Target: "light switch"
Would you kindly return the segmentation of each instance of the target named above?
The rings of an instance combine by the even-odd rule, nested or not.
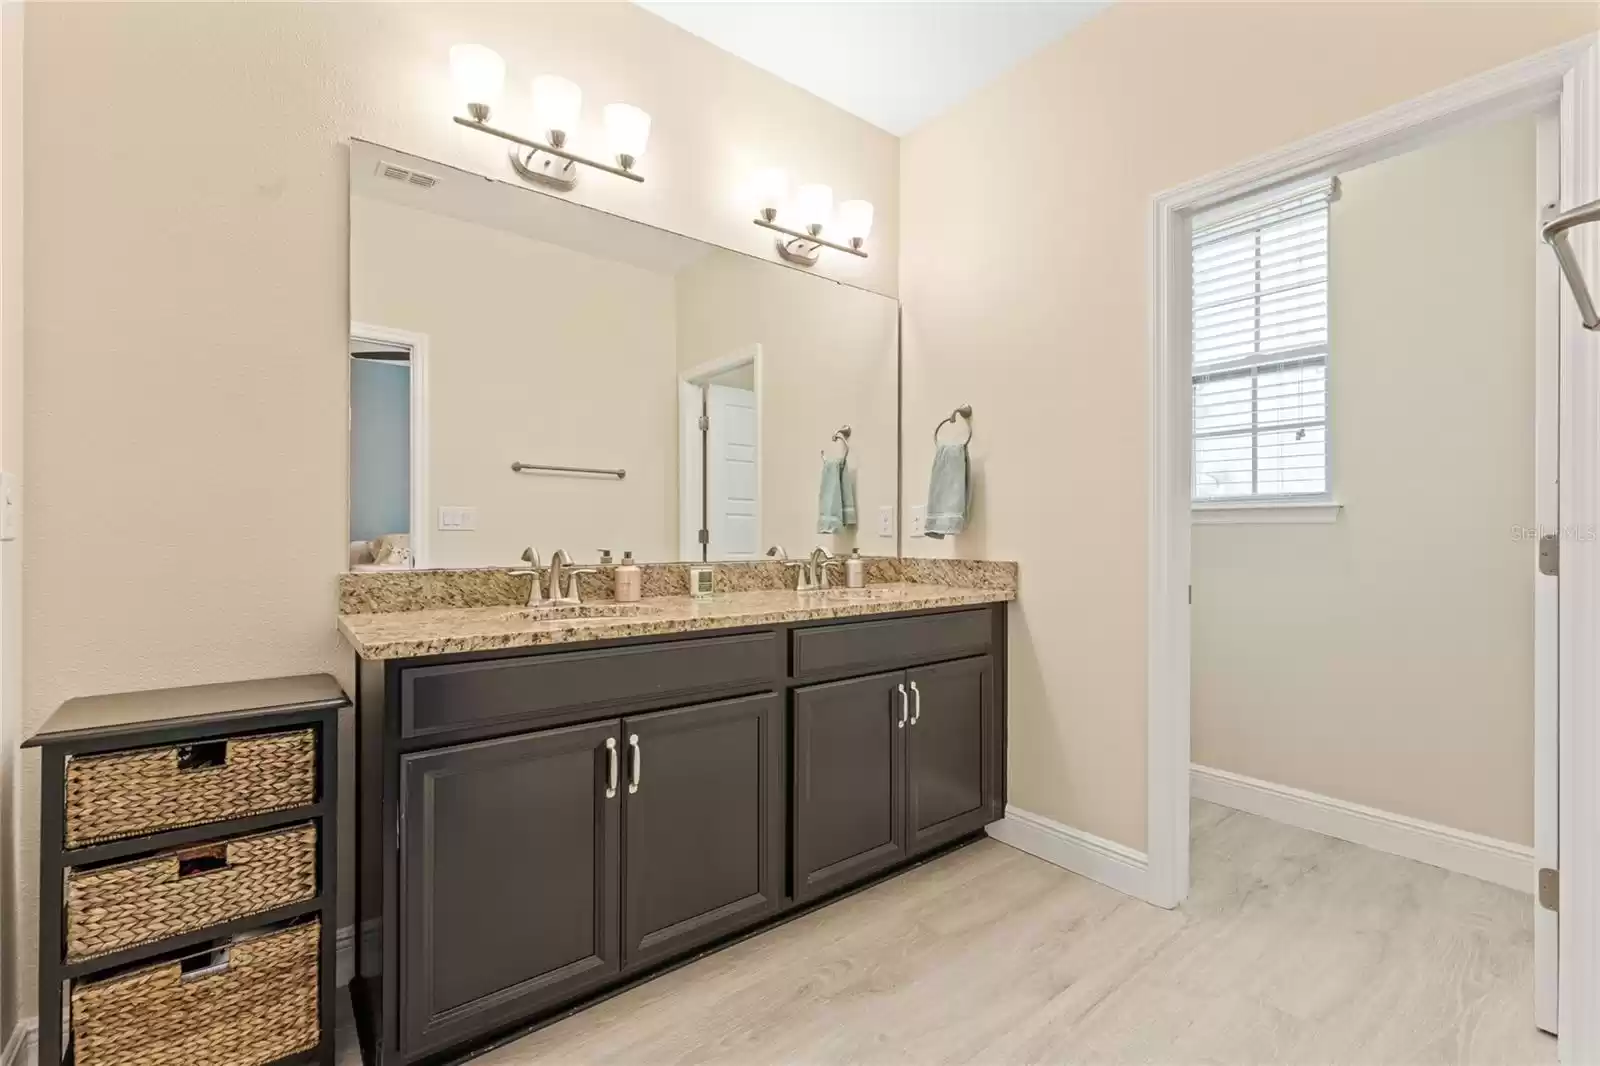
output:
[[[912,507],[910,517],[910,526],[909,535],[915,537],[925,536],[926,514],[926,505],[917,505]]]
[[[0,541],[11,541],[17,539],[20,516],[20,488],[18,476],[11,473],[0,473]]]
[[[878,536],[886,538],[894,537],[894,529],[895,509],[892,504],[880,507],[878,525]]]
[[[477,512],[475,507],[451,506],[442,506],[439,508],[438,525],[439,530],[456,531],[472,531],[476,529]]]

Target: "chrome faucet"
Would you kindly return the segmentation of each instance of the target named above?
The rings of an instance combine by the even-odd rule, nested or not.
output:
[[[570,567],[572,562],[567,552],[563,549],[558,549],[553,553],[548,570],[548,581],[547,600],[553,603],[560,601],[564,598],[562,580],[565,567]]]
[[[808,566],[811,590],[824,591],[828,589],[828,568],[841,566],[840,560],[829,553],[825,548],[819,546],[814,549],[809,558]]]
[[[571,559],[564,549],[558,549],[553,555],[549,569],[547,601],[553,605],[581,605],[581,588],[580,579],[583,575],[598,573],[597,568],[589,567],[573,568]],[[563,593],[562,577],[566,577],[566,592]]]
[[[527,571],[530,575],[530,588],[526,606],[532,608],[541,606],[541,597],[540,578],[541,564],[537,551],[530,545],[524,551],[521,556],[522,561],[529,563],[531,568]],[[520,573],[525,571],[513,568],[510,573]]]
[[[796,571],[796,584],[795,588],[797,592],[806,592],[812,590],[810,565],[803,561],[790,561],[785,550],[781,545],[775,544],[767,550],[766,555],[777,559],[785,569]]]

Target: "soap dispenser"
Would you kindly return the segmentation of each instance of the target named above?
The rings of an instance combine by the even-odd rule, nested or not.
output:
[[[865,572],[864,561],[860,554],[859,548],[854,548],[845,563],[846,588],[865,588]]]
[[[631,551],[624,551],[621,564],[614,569],[614,597],[617,602],[636,602],[642,597],[642,580],[641,569],[635,564]]]

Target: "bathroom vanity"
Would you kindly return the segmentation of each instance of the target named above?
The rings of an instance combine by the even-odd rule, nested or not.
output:
[[[971,839],[1004,814],[1005,606],[1017,588],[1012,564],[903,558],[901,466],[930,462],[940,420],[972,419],[960,396],[901,411],[898,302],[890,296],[535,193],[509,172],[474,174],[377,144],[350,142],[350,572],[340,580],[340,630],[357,654],[358,959],[352,995],[368,1066],[428,1066],[461,1058]],[[620,604],[615,557],[626,551],[645,565],[629,570]],[[831,576],[866,587],[825,590]]]
[[[1006,603],[1013,590],[896,585],[848,593],[742,592],[698,602],[665,596],[637,612],[570,622],[528,622],[528,612],[499,607],[342,616],[341,629],[358,651],[360,959],[353,994],[368,1064],[452,1061],[970,838],[1003,815]],[[424,646],[459,650],[413,655]]]

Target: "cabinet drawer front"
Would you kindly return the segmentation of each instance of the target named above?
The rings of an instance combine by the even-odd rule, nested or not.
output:
[[[953,612],[867,622],[824,625],[796,629],[793,633],[793,676],[800,677],[835,675],[847,671],[883,667],[982,653],[991,646],[994,621],[989,608]]]
[[[480,729],[535,720],[569,719],[591,709],[648,709],[702,694],[747,690],[775,680],[778,669],[778,636],[771,631],[716,638],[687,640],[410,669],[401,674],[402,737],[411,738]]]

